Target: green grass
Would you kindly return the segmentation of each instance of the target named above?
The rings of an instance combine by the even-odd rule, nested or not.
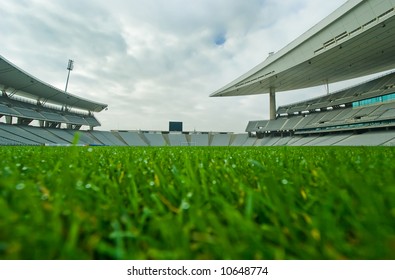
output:
[[[194,147],[131,148],[87,147],[0,147],[0,259],[395,259],[395,165],[394,148],[388,147],[359,148],[309,147],[202,148]]]

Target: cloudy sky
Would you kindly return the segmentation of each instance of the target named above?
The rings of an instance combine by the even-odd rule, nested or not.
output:
[[[75,61],[74,70],[71,74],[68,91],[75,95],[108,104],[109,109],[95,115],[103,125],[99,130],[121,129],[168,130],[168,121],[184,121],[184,130],[243,132],[249,120],[267,119],[269,115],[268,95],[259,95],[240,97],[208,98],[210,94],[244,73],[264,60],[270,51],[278,51],[337,8],[347,0],[199,0],[191,1],[167,0],[2,0],[0,12],[0,54],[10,61],[34,76],[61,89],[65,87],[68,58]],[[277,94],[277,106],[319,95],[325,94],[325,87]]]

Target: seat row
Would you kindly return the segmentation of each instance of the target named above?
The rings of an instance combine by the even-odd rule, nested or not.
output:
[[[88,126],[93,127],[100,126],[100,124],[96,118],[92,115],[86,114],[78,114],[73,112],[67,111],[63,111],[50,108],[16,100],[8,97],[0,96],[0,116],[6,116],[26,119],[33,120],[44,121],[56,123],[62,123],[75,125],[82,126]]]

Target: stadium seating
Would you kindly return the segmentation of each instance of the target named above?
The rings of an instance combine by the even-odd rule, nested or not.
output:
[[[168,145],[165,140],[162,134],[163,133],[146,133],[144,134],[147,140],[149,145],[152,146],[166,146]]]
[[[208,146],[209,144],[209,135],[208,133],[202,134],[204,133],[192,133],[190,136],[191,140],[190,141],[190,145],[193,146]]]
[[[187,140],[185,135],[183,134],[178,134],[170,133],[169,135],[168,133],[169,145],[172,146],[189,146],[189,144]]]
[[[212,135],[212,138],[210,146],[230,146],[231,134],[223,133],[219,133],[217,134]]]
[[[233,139],[230,145],[231,146],[243,146],[246,142],[248,138],[248,134],[237,134],[235,135],[234,135]]]
[[[129,131],[119,131],[118,133],[119,135],[127,145],[132,146],[148,146],[147,142],[145,142],[141,136],[141,133],[137,132]]]
[[[41,121],[45,121],[51,123],[62,123],[70,125],[85,126],[93,127],[100,126],[100,124],[94,116],[87,113],[83,114],[79,113],[69,112],[62,111],[61,108],[56,109],[56,107],[51,108],[46,106],[40,106],[33,103],[35,101],[20,98],[18,99],[2,96],[0,96],[0,117],[1,115],[24,119]]]
[[[383,145],[387,143],[393,143],[384,134],[391,138],[392,133],[386,131],[395,129],[395,72],[383,76],[344,90],[316,98],[297,103],[279,107],[276,113],[277,118],[272,120],[250,121],[245,129],[249,134],[264,139],[257,143],[265,146],[280,145],[351,145],[350,143],[357,145]],[[374,141],[370,135],[376,133],[381,139]],[[299,136],[299,140],[295,141],[290,136]],[[342,133],[334,136],[335,132]],[[369,132],[374,128],[375,132]]]
[[[35,101],[18,97],[0,96],[0,145],[69,145],[73,144],[84,145],[131,146],[286,146],[291,146],[372,145],[395,145],[395,73],[391,73],[372,80],[331,94],[284,106],[280,106],[276,113],[276,119],[270,120],[257,120],[248,122],[245,133],[236,134],[230,133],[204,132],[184,132],[180,133],[153,131],[97,131],[92,128],[100,126],[100,122],[89,112],[81,112],[66,110],[62,107],[49,105],[40,105]],[[81,127],[89,127],[89,130],[82,130]]]

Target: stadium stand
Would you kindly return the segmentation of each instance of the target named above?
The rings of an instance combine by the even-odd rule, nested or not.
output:
[[[187,140],[185,134],[179,133],[170,133],[168,134],[169,144],[171,146],[189,146],[189,142]]]
[[[125,142],[124,142],[113,134],[112,132],[108,131],[89,131],[88,133],[90,134],[101,143],[104,145],[111,146],[127,146]]]
[[[125,143],[130,146],[148,146],[147,142],[145,142],[141,136],[142,133],[141,133],[134,131],[118,131],[119,136],[120,136]]]
[[[147,140],[149,145],[152,146],[166,146],[168,145],[165,140],[162,134],[163,133],[159,133],[149,132],[148,133],[144,133],[145,137]]]
[[[235,134],[230,146],[243,146],[246,142],[248,138],[248,134]]]
[[[258,138],[278,136],[307,135],[316,134],[305,139],[292,143],[292,145],[306,145],[335,144],[339,141],[334,142],[328,141],[326,134],[330,132],[342,131],[358,133],[357,137],[349,137],[350,139],[341,143],[351,143],[355,138],[355,143],[362,145],[373,143],[381,145],[387,142],[385,137],[380,141],[373,142],[368,140],[369,134],[362,135],[363,130],[368,130],[375,127],[390,130],[394,129],[395,125],[395,73],[391,72],[383,76],[355,86],[327,95],[297,103],[278,107],[275,120],[249,121],[245,131],[251,134],[256,134]],[[264,142],[263,145],[276,145],[273,141]],[[287,140],[281,140],[278,144],[287,144]],[[326,136],[322,139],[312,140],[323,135]],[[360,139],[366,137],[366,142]],[[383,134],[377,134],[381,137]]]
[[[183,133],[156,132],[150,131],[109,131],[79,130],[79,145],[140,146],[282,146],[287,145],[291,146],[368,145],[394,145],[395,139],[395,73],[392,72],[382,76],[349,88],[326,95],[292,104],[280,106],[277,110],[275,119],[250,121],[246,128],[247,134],[187,132]],[[55,106],[50,107],[34,104],[34,101],[3,94],[0,98],[0,145],[71,145],[75,140],[75,132],[84,125],[91,128],[101,125],[91,112],[79,113],[61,110]],[[30,125],[34,121],[39,122],[38,126]]]
[[[207,133],[199,133],[193,132],[195,133],[190,134],[190,145],[193,146],[209,146],[209,134]]]
[[[212,135],[212,137],[210,146],[229,146],[230,144],[231,136],[233,135],[226,133],[216,133]]]
[[[287,146],[395,145],[395,71],[337,92],[291,104],[275,107],[275,91],[287,91],[320,85],[325,81],[337,82],[394,69],[395,48],[393,42],[395,26],[395,0],[350,0],[333,13],[298,38],[251,70],[224,87],[215,92],[210,96],[236,96],[269,93],[270,103],[270,120],[256,120],[248,122],[245,132],[240,134],[213,132],[185,132],[181,134],[159,131],[98,131],[93,129],[101,125],[93,114],[106,109],[107,105],[84,99],[55,88],[39,80],[0,56],[0,145],[70,145],[78,139],[78,145],[139,146]]]

